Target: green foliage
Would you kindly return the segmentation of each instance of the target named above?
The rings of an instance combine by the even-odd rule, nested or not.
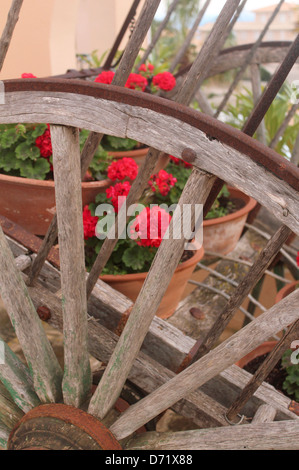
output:
[[[45,124],[34,125],[14,124],[10,124],[8,125],[0,125],[0,171],[6,174],[10,174],[14,176],[18,176],[42,180],[50,173],[50,165],[48,161],[41,157],[39,148],[35,144],[35,139],[39,136],[43,134],[47,127]]]
[[[82,66],[85,64],[90,68],[97,68],[101,67],[106,56],[108,52],[109,51],[105,51],[101,56],[98,56],[98,50],[96,49],[91,52],[91,54],[77,54],[76,57],[80,65]]]
[[[295,364],[291,363],[291,356],[293,355],[297,356],[296,362],[299,361],[299,351],[297,351],[297,355],[290,349],[284,354],[283,358],[282,363],[286,370],[287,376],[283,384],[283,388],[289,396],[294,398],[299,403],[299,363]]]
[[[9,124],[7,125],[0,125],[0,172],[9,175],[41,180],[49,179],[53,179],[51,167],[52,157],[46,158],[42,157],[40,150],[36,145],[35,140],[47,130],[47,124]],[[100,144],[90,165],[89,171],[92,178],[99,180],[105,179],[107,167],[112,159]],[[80,148],[82,151],[89,132],[85,130],[81,130],[80,135]]]
[[[264,119],[266,131],[267,144],[269,145],[277,133],[280,127],[283,123],[288,112],[291,106],[291,96],[292,90],[289,84],[287,82],[282,88],[275,99],[272,103]],[[229,104],[226,111],[224,111],[224,118],[225,122],[239,129],[242,129],[254,107],[252,92],[244,86],[244,91],[235,95],[235,104]],[[299,130],[299,115],[297,114],[278,143],[275,149],[277,152],[286,158],[290,159]]]
[[[123,138],[107,135],[106,134],[103,138],[102,143],[103,148],[107,151],[126,151],[135,149],[138,145],[138,142],[132,139],[127,138]]]

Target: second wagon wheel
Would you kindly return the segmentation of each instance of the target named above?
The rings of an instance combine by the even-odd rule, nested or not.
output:
[[[79,81],[14,80],[5,82],[6,102],[0,109],[0,123],[37,122],[51,123],[58,223],[62,291],[59,297],[40,287],[39,291],[51,311],[52,320],[64,332],[65,367],[62,371],[50,345],[34,306],[38,285],[27,287],[23,276],[15,264],[6,239],[0,229],[0,292],[25,355],[28,366],[23,365],[5,345],[5,363],[0,366],[0,380],[18,409],[16,416],[24,415],[13,428],[8,416],[6,394],[1,394],[1,441],[8,441],[8,449],[199,449],[227,442],[235,448],[244,448],[244,440],[252,448],[260,448],[259,437],[263,435],[263,445],[275,448],[298,448],[299,420],[273,422],[263,425],[245,424],[239,427],[237,438],[231,427],[166,434],[162,436],[154,432],[135,437],[134,432],[153,418],[233,364],[261,343],[298,320],[298,290],[190,366],[124,412],[110,427],[105,420],[115,403],[138,356],[140,348],[164,293],[183,252],[186,242],[185,238],[163,240],[141,291],[118,340],[103,336],[103,331],[97,323],[88,322],[83,240],[80,159],[78,129],[131,138],[145,143],[151,147],[189,161],[193,166],[193,171],[183,191],[177,211],[185,204],[204,204],[217,177],[238,188],[254,198],[276,216],[286,228],[299,235],[299,169],[268,148],[241,132],[182,105],[134,91]],[[104,348],[109,348],[109,360],[102,378],[92,396],[89,353],[101,360]],[[171,234],[174,220],[181,220],[182,214],[177,219],[174,215],[169,229]],[[288,439],[281,438],[284,432]]]

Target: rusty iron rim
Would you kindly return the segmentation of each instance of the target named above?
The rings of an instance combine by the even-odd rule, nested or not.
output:
[[[8,449],[15,434],[22,424],[36,418],[55,418],[65,423],[73,425],[86,433],[104,450],[122,450],[121,446],[112,433],[97,419],[93,416],[79,409],[69,405],[61,404],[46,404],[36,407],[25,414],[12,430],[8,440]]]
[[[77,80],[55,79],[15,79],[4,81],[5,93],[13,93],[29,91],[33,92],[52,92],[73,93],[125,104],[155,111],[160,114],[173,117],[205,133],[210,139],[218,141],[246,155],[253,161],[287,183],[299,192],[299,169],[273,150],[247,135],[243,132],[216,119],[173,101],[146,93],[115,86]]]

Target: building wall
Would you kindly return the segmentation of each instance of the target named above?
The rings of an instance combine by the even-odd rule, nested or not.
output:
[[[1,79],[19,78],[23,72],[30,72],[39,77],[43,77],[65,73],[67,69],[77,68],[78,64],[76,57],[77,53],[89,54],[94,50],[98,50],[99,57],[111,47],[127,15],[133,0],[25,0],[22,7],[19,20],[16,26],[11,44],[2,70],[0,74]],[[0,31],[3,31],[12,0],[1,0]],[[137,17],[145,1],[142,0],[137,13]],[[125,46],[128,36],[127,34],[120,48]]]

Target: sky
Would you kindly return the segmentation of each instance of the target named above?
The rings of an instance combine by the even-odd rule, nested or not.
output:
[[[271,5],[276,5],[280,2],[277,0],[247,0],[247,2],[244,11],[246,12],[265,7]],[[208,8],[202,23],[203,24],[213,15],[218,15],[222,8],[226,2],[226,0],[213,0]],[[162,0],[161,5],[158,10],[157,16],[162,19],[165,15],[166,10],[163,4],[163,0]],[[288,3],[299,4],[299,0],[289,0]],[[202,0],[202,5],[204,4],[204,0]]]

